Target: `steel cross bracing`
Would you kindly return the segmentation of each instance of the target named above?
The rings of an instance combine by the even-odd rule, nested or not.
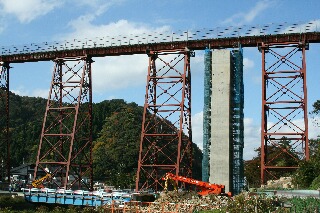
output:
[[[191,177],[192,157],[192,148],[191,143],[192,139],[191,130],[191,87],[190,56],[194,55],[190,50],[184,49],[183,50],[165,51],[152,51],[148,53],[149,57],[149,62],[143,118],[139,157],[136,184],[136,191],[151,189],[158,191],[164,189],[164,181],[160,181],[168,171],[177,175],[182,175],[187,177]]]
[[[10,167],[11,169],[10,162],[10,140],[9,117],[9,73],[10,67],[8,63],[1,63],[0,66],[0,121],[0,150],[1,148],[0,156],[1,170],[1,174],[0,172],[1,177],[0,181],[4,181],[6,174],[9,182],[10,182]]]
[[[165,50],[173,51],[187,47],[194,50],[202,50],[208,47],[213,49],[218,48],[232,48],[236,46],[240,43],[243,47],[253,47],[261,43],[265,44],[286,43],[299,43],[303,37],[305,42],[312,43],[320,43],[320,32],[316,22],[312,22],[305,24],[289,24],[291,23],[254,26],[230,27],[179,32],[146,34],[125,36],[97,38],[93,39],[77,40],[62,42],[57,42],[37,44],[33,44],[20,46],[0,47],[0,62],[2,62],[1,69],[1,85],[10,84],[8,79],[6,83],[3,79],[6,72],[9,77],[9,63],[17,63],[33,61],[44,61],[55,60],[56,58],[77,57],[84,55],[92,57],[100,57],[112,55],[139,54],[143,54],[150,50],[154,52],[161,52]],[[57,153],[57,148],[52,145],[52,150],[48,149],[48,152]],[[9,110],[9,105],[6,105],[7,109],[2,109],[2,115],[6,114]],[[8,95],[1,98],[6,98],[5,102],[9,103]],[[43,165],[40,160],[37,169]],[[306,140],[305,147],[307,153],[308,146]],[[268,157],[268,152],[262,153]],[[288,120],[289,115],[283,117]],[[267,120],[263,116],[263,123]],[[271,166],[265,168],[271,170]],[[8,159],[6,165],[10,164]],[[42,139],[46,135],[41,135]],[[264,86],[268,85],[266,81]],[[10,166],[7,166],[9,170],[10,172]],[[61,140],[65,137],[61,136]],[[9,153],[7,155],[9,160]],[[306,122],[305,126],[307,130]],[[308,154],[306,153],[306,159]],[[91,84],[90,89],[91,94]]]
[[[43,125],[35,168],[34,178],[43,176],[48,173],[51,173],[53,187],[62,187],[66,189],[84,187],[92,190],[93,185],[92,172],[92,106],[91,57],[85,57],[56,59],[53,74]]]
[[[263,184],[270,179],[276,179],[297,168],[300,160],[309,160],[308,134],[307,98],[306,79],[306,69],[305,52],[308,46],[303,39],[301,42],[263,43],[259,47],[262,54],[262,111],[261,134],[261,183]],[[301,123],[297,123],[296,120],[301,120]]]

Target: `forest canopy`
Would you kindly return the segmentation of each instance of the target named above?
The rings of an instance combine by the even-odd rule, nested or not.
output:
[[[135,178],[137,166],[142,122],[143,108],[135,103],[127,103],[121,99],[115,99],[113,100],[106,100],[99,103],[93,103],[93,120],[92,124],[93,130],[93,159],[94,179],[105,182],[111,185],[126,187],[132,187],[135,182]],[[38,149],[47,100],[42,98],[19,96],[10,92],[10,142],[11,166],[15,167],[25,163],[35,163]],[[201,179],[201,169],[202,151],[193,143],[193,166],[194,178]],[[2,139],[6,123],[4,117],[0,121],[0,128],[2,132]],[[0,160],[5,159],[4,153],[0,153]],[[6,103],[0,103],[2,108]]]

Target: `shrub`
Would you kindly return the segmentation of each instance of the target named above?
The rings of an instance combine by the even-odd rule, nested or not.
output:
[[[34,206],[31,204],[25,201],[23,197],[18,197],[20,196],[15,197],[9,196],[0,196],[0,210],[2,210],[6,208],[8,209],[17,210],[23,210],[34,209]]]
[[[311,184],[310,188],[316,190],[320,189],[320,175],[314,179]]]

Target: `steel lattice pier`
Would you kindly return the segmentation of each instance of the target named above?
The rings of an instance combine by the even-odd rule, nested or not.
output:
[[[136,187],[136,191],[151,189],[156,191],[164,189],[164,182],[160,179],[168,172],[189,177],[191,177],[192,155],[191,140],[192,142],[191,129],[191,86],[190,57],[193,53],[188,50],[176,50],[172,51],[149,52],[149,64],[144,109],[140,148],[137,174]]]
[[[92,61],[90,57],[81,57],[77,58],[68,58],[56,59],[51,86],[44,119],[35,169],[34,177],[40,177],[49,172],[53,177],[52,182],[55,186],[67,189],[85,187],[92,190],[92,102],[91,65]]]

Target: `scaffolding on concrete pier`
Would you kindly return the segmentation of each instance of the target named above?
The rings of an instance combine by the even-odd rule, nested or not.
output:
[[[231,83],[232,81],[231,88],[231,105],[232,131],[233,153],[233,164],[232,168],[233,178],[233,194],[239,194],[242,190],[244,186],[244,169],[243,158],[244,136],[244,115],[243,111],[244,107],[244,95],[243,72],[243,52],[241,46],[239,49],[231,51],[232,55],[232,65]]]
[[[230,151],[232,154],[232,188],[233,194],[239,194],[244,186],[244,169],[243,158],[244,136],[244,125],[243,120],[244,116],[243,112],[244,104],[244,95],[243,72],[243,56],[242,47],[231,51],[232,56],[231,65],[231,79],[230,93],[231,97],[230,104],[231,108],[230,115],[231,118],[230,123],[232,143],[232,147]],[[208,182],[210,174],[210,161],[211,131],[211,106],[212,102],[211,98],[212,92],[212,50],[206,49],[204,56],[204,98],[203,121],[203,150],[202,173],[202,180]]]
[[[209,173],[210,169],[209,160],[209,152],[211,141],[211,97],[212,89],[211,91],[212,81],[212,56],[210,48],[205,50],[204,59],[204,99],[203,120],[203,150],[202,171],[202,181],[209,182]]]

